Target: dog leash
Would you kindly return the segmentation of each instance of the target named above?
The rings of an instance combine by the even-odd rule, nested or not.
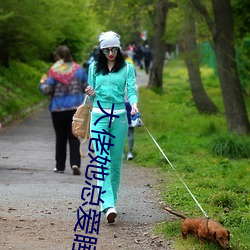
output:
[[[191,196],[198,206],[205,216],[205,217],[209,218],[209,217],[203,209],[197,200],[188,187],[178,173],[176,169],[165,154],[161,148],[152,135],[145,125],[142,121],[140,117],[139,119],[152,139],[154,143],[155,143],[158,148],[169,164],[175,172],[187,190]]]

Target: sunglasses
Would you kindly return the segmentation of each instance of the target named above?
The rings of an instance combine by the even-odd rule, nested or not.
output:
[[[118,50],[118,47],[114,47],[110,49],[106,48],[102,49],[103,54],[105,55],[109,55],[109,54],[111,50],[112,54],[117,54]]]

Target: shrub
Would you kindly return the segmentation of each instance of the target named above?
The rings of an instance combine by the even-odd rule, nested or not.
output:
[[[247,142],[248,138],[242,138],[238,136],[234,135],[225,135],[227,136],[222,135],[213,139],[211,145],[211,150],[213,154],[234,159],[245,158],[249,158],[250,154],[250,150],[249,141]]]

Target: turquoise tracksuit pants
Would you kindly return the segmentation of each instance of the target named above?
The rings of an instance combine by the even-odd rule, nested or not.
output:
[[[104,180],[97,180],[97,186],[102,187],[102,192],[105,191],[107,192],[101,194],[100,198],[105,202],[101,204],[101,212],[110,207],[115,207],[116,202],[118,198],[118,191],[120,184],[122,165],[122,157],[128,129],[128,124],[126,111],[115,115],[119,115],[119,118],[113,118],[110,124],[110,117],[105,117],[101,119],[94,126],[94,124],[99,118],[105,115],[102,113],[97,113],[93,111],[91,114],[91,139],[98,138],[100,139],[96,140],[92,140],[95,152],[95,156],[100,159],[106,159],[106,165],[102,166],[108,168],[104,172],[109,174],[104,177]],[[93,130],[103,132],[104,128],[110,135],[93,132]],[[98,167],[102,165],[101,163],[97,163]]]

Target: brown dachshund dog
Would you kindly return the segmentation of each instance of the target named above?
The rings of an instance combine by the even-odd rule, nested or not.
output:
[[[227,229],[222,227],[222,226],[219,222],[212,220],[209,218],[187,218],[187,217],[183,215],[173,211],[165,207],[162,208],[164,209],[170,213],[183,219],[183,222],[181,228],[182,233],[182,237],[187,240],[187,235],[190,234],[196,235],[201,241],[207,240],[210,241],[215,241],[219,243],[224,249],[231,249],[229,242],[230,238],[230,233]]]

